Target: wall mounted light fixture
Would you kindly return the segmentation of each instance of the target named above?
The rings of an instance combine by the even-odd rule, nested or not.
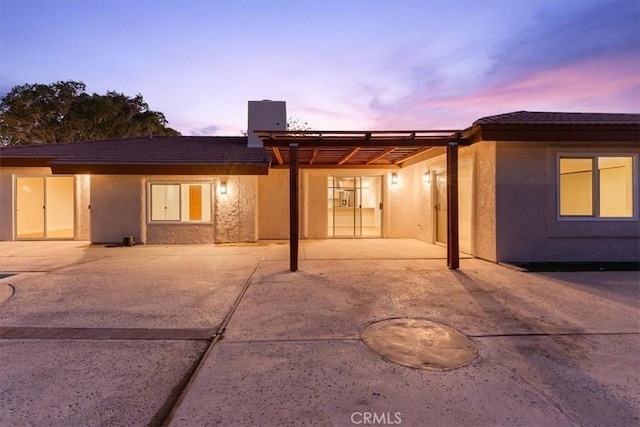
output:
[[[222,195],[226,195],[227,193],[227,183],[226,181],[222,181],[220,184],[220,194]]]
[[[424,173],[423,178],[423,182],[426,184],[430,184],[431,180],[431,175],[430,171],[428,171]]]
[[[392,173],[391,176],[391,184],[393,185],[397,185],[399,181],[399,178],[397,173]]]

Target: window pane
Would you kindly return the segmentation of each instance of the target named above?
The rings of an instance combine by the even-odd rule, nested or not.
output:
[[[202,186],[198,185],[189,185],[189,221],[202,221]]]
[[[599,184],[599,195],[600,209],[599,216],[604,217],[633,217],[633,187],[632,157],[598,157]]]
[[[75,181],[74,177],[47,177],[45,182],[46,188],[46,230],[47,238],[74,238],[74,191]]]
[[[197,183],[157,184],[151,184],[151,221],[169,221],[192,222],[210,222],[212,217],[211,211],[212,207],[211,183]]]
[[[560,158],[560,216],[591,216],[594,214],[593,209],[593,159],[589,158]]]
[[[212,189],[211,184],[202,184],[202,216],[201,220],[206,222],[210,222],[212,220],[211,216],[212,206],[212,198],[211,200],[212,193]]]
[[[182,212],[182,220],[186,222],[207,222],[211,221],[211,185],[207,183],[181,183],[182,193],[182,204],[181,208]]]
[[[180,185],[176,184],[151,184],[151,221],[180,221]]]
[[[16,232],[17,238],[44,238],[45,211],[44,207],[45,203],[44,177],[19,177],[16,181]]]

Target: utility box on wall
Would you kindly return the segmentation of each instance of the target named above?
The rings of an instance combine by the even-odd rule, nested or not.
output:
[[[248,147],[262,147],[262,141],[254,133],[254,131],[269,130],[286,130],[286,124],[287,120],[286,111],[286,102],[282,101],[277,101],[264,100],[260,101],[248,101]]]

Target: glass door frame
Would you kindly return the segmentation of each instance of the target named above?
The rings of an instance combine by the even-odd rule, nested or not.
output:
[[[76,179],[75,175],[59,175],[55,176],[45,175],[14,175],[14,203],[13,214],[14,222],[13,227],[15,240],[73,240],[75,237],[76,215]],[[72,205],[72,236],[64,237],[50,237],[48,227],[49,218],[48,213],[48,198],[49,194],[47,182],[51,178],[72,178]],[[19,179],[40,179],[42,183],[42,237],[20,237],[18,228],[19,224],[19,216],[18,199],[20,190],[18,187]]]
[[[434,243],[440,245],[447,245],[447,213],[448,209],[447,202],[447,176],[446,169],[445,169],[435,171],[434,176],[433,184],[434,204]],[[442,194],[438,192],[438,183],[441,178],[444,182]],[[439,219],[443,215],[439,215],[440,211],[444,211],[444,222]],[[443,233],[444,239],[440,241],[440,233]],[[438,198],[442,195],[442,199]]]
[[[382,237],[382,187],[382,176],[348,175],[328,175],[328,214],[330,223],[328,226],[327,234],[329,238],[378,238]],[[374,209],[374,227],[379,231],[375,234],[367,234],[363,232],[364,225],[363,216],[363,190],[371,190],[373,183],[368,187],[364,187],[363,183],[365,179],[373,179],[377,188],[373,189],[376,195],[376,199]],[[352,227],[353,232],[344,234],[336,233],[336,228],[341,226],[337,224],[336,217],[338,212],[336,208],[350,208],[353,207],[353,215],[340,215],[345,218],[352,217],[348,224],[343,227]],[[338,181],[351,180],[354,185],[345,187],[341,186]],[[340,195],[335,194],[337,189],[340,189]]]

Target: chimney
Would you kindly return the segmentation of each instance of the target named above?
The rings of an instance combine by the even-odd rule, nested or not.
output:
[[[262,140],[252,132],[258,130],[286,130],[286,103],[283,101],[277,101],[264,100],[260,101],[248,101],[248,147],[263,147]]]

